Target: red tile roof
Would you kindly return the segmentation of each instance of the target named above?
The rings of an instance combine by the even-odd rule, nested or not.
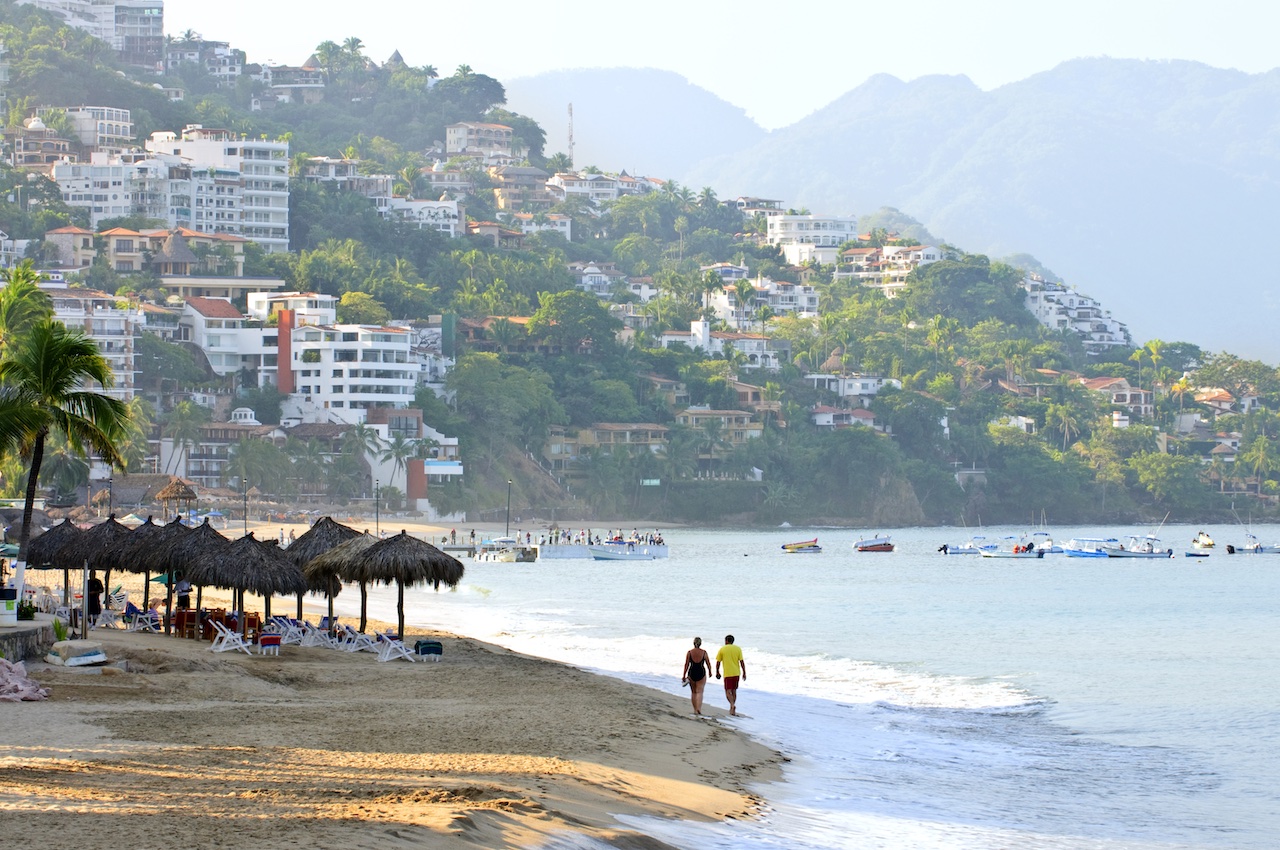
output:
[[[192,296],[187,298],[186,302],[195,310],[206,318],[217,318],[240,319],[244,318],[242,313],[232,304],[228,301],[221,299]]]

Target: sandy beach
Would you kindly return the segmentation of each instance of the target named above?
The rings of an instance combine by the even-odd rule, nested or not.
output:
[[[761,804],[750,788],[779,777],[780,756],[714,719],[694,720],[685,699],[460,637],[411,628],[406,643],[422,635],[440,637],[446,649],[442,663],[378,663],[373,654],[288,646],[279,657],[210,652],[206,642],[104,629],[94,631],[115,666],[95,671],[32,665],[31,676],[52,691],[50,701],[6,706],[0,726],[0,806],[25,843],[98,843],[107,835],[132,847],[251,845],[264,842],[274,847],[537,847],[552,835],[580,832],[619,847],[667,846],[619,825],[617,814],[693,819],[750,818]],[[140,580],[127,575],[125,585],[139,599]],[[273,609],[290,612],[294,601],[276,598]]]

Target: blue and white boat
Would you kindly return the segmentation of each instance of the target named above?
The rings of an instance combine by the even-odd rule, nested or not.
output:
[[[1096,538],[1080,537],[1069,540],[1062,548],[1063,553],[1069,557],[1092,558],[1103,558],[1108,557],[1106,548],[1118,544],[1118,538]]]

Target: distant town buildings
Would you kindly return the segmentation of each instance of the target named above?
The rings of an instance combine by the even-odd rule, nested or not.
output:
[[[1026,293],[1025,305],[1041,324],[1052,329],[1076,334],[1081,340],[1086,350],[1096,354],[1111,348],[1130,344],[1129,331],[1124,324],[1112,318],[1111,313],[1103,308],[1098,301],[1061,284],[1047,281],[1037,275],[1030,275],[1020,284]]]
[[[164,0],[17,0],[18,5],[31,5],[58,15],[67,25],[84,31],[110,45],[125,64],[157,72],[163,69],[165,55],[164,46]]]
[[[829,265],[837,262],[839,246],[857,237],[856,218],[849,216],[803,215],[783,213],[767,217],[767,241],[780,248],[790,265],[798,265],[813,262]]]

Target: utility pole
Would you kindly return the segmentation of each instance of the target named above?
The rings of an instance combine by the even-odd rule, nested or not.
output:
[[[568,103],[568,155],[571,167],[574,162],[574,141],[573,118],[573,103]]]

